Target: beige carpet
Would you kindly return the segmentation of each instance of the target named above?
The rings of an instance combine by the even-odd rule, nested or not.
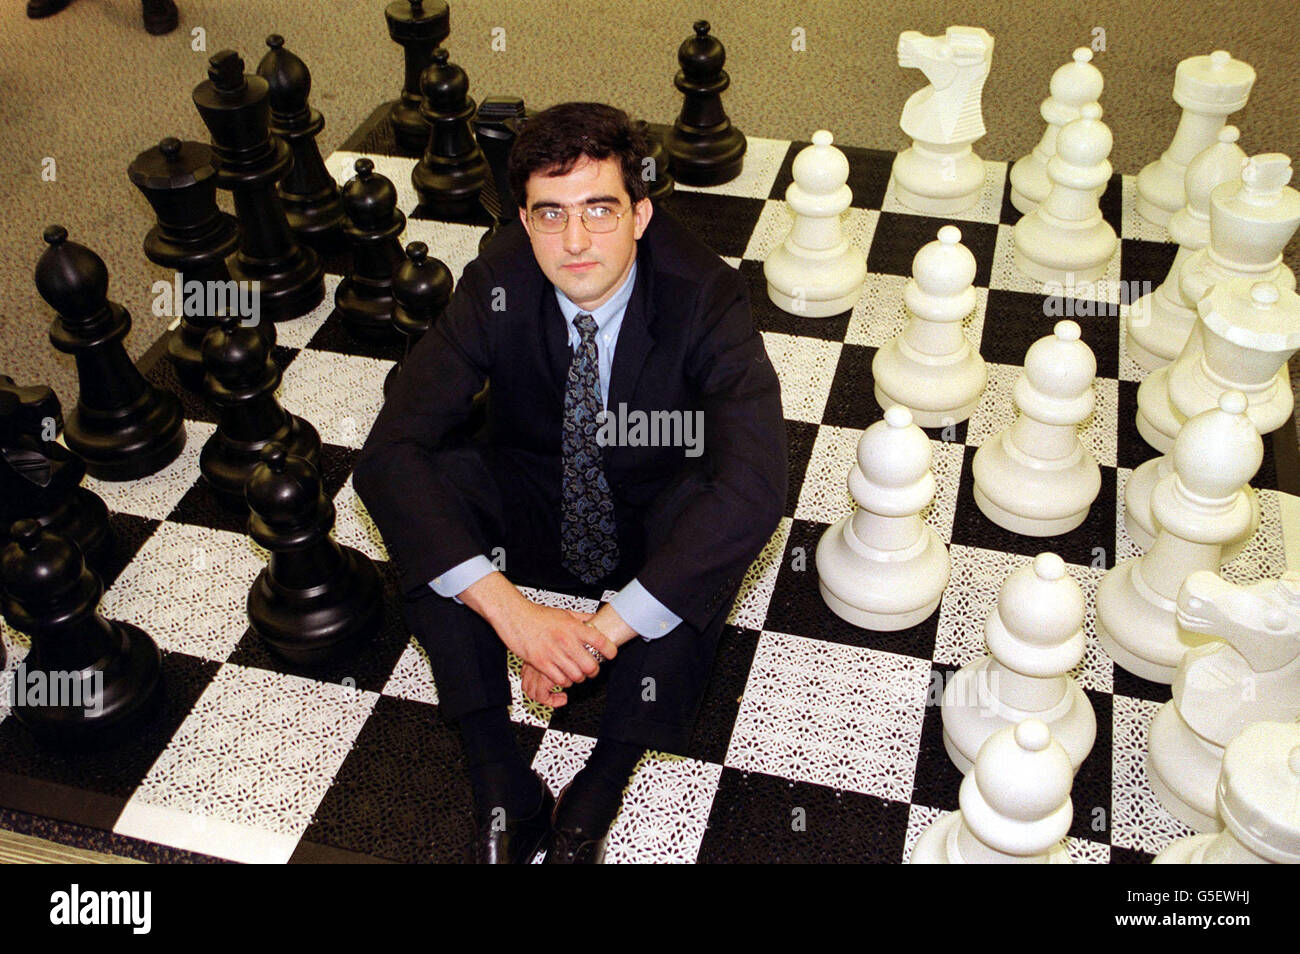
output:
[[[1096,61],[1106,76],[1105,117],[1116,137],[1112,161],[1121,172],[1135,173],[1167,146],[1180,115],[1170,96],[1177,61],[1222,47],[1255,66],[1259,77],[1247,109],[1235,116],[1247,152],[1300,151],[1300,131],[1294,122],[1300,25],[1274,0],[1197,3],[1042,2],[864,3],[851,0],[620,3],[604,0],[560,4],[453,0],[449,49],[471,78],[471,95],[518,94],[534,108],[569,99],[605,99],[651,121],[671,121],[680,103],[672,82],[676,49],[696,18],[708,18],[727,47],[732,86],[724,100],[734,123],[751,135],[805,139],[818,127],[830,128],[842,143],[891,149],[906,145],[897,123],[903,102],[924,80],[896,65],[895,40],[903,28],[938,34],[949,22],[981,25],[998,39],[983,108],[989,135],[976,146],[986,158],[1012,160],[1030,149],[1043,129],[1037,110],[1053,70],[1067,61],[1072,48],[1105,35]],[[107,261],[111,293],[136,320],[127,348],[137,358],[163,330],[167,319],[149,314],[150,286],[163,272],[144,259],[140,243],[151,222],[149,208],[124,175],[130,159],[165,136],[206,138],[189,93],[205,76],[208,54],[229,46],[242,52],[251,71],[265,51],[265,35],[278,31],[314,71],[313,103],[327,118],[320,149],[327,155],[377,104],[396,95],[402,80],[401,52],[386,35],[382,0],[334,0],[292,4],[255,0],[180,0],[181,28],[164,38],[144,34],[136,0],[76,0],[53,19],[28,21],[21,0],[5,0],[0,16],[0,203],[4,211],[0,272],[0,370],[23,383],[50,383],[68,407],[76,398],[72,359],[53,351],[46,336],[51,313],[31,280],[45,225],[57,221]],[[46,157],[54,159],[56,180],[41,181]],[[799,27],[807,49],[791,49]],[[1297,265],[1294,243],[1287,260]]]

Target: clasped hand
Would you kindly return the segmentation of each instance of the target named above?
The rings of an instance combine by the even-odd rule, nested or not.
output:
[[[600,665],[585,646],[590,645],[608,660],[617,656],[617,646],[597,628],[585,624],[596,615],[552,608],[529,602],[528,607],[502,637],[507,646],[523,660],[523,689],[530,698],[544,705],[561,706],[567,702],[567,694],[550,692],[554,686],[566,687],[597,675]]]

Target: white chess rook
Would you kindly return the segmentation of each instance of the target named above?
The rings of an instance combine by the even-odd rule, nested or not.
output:
[[[1046,166],[1053,187],[1044,201],[1015,225],[1013,232],[1015,265],[1021,272],[1039,281],[1057,283],[1065,288],[1067,297],[1072,286],[1102,278],[1119,244],[1115,230],[1102,216],[1099,199],[1113,171],[1108,158],[1114,141],[1109,129],[1101,120],[1101,107],[1094,102],[1081,107],[1079,118],[1064,126],[1057,140],[1057,153]]]
[[[1054,71],[1049,85],[1050,95],[1041,102],[1040,112],[1047,125],[1041,138],[1031,152],[1015,162],[1009,172],[1012,205],[1022,213],[1028,214],[1047,197],[1051,187],[1046,165],[1056,153],[1057,137],[1062,127],[1080,117],[1080,110],[1085,104],[1099,101],[1104,85],[1102,74],[1092,62],[1093,52],[1087,46],[1073,50],[1072,61]]]
[[[1223,545],[1238,538],[1248,528],[1252,512],[1244,488],[1263,460],[1263,444],[1258,432],[1245,414],[1247,398],[1237,390],[1221,395],[1218,407],[1191,418],[1180,432],[1172,453],[1173,472],[1161,480],[1152,492],[1152,511],[1160,531],[1146,554],[1124,561],[1106,572],[1097,590],[1096,623],[1098,640],[1118,666],[1151,681],[1170,684],[1186,650],[1207,640],[1181,629],[1176,622],[1176,597],[1184,581],[1193,571],[1220,569]]]
[[[925,36],[916,31],[903,31],[897,45],[899,67],[920,69],[931,83],[908,97],[899,124],[913,144],[895,157],[892,181],[896,199],[908,207],[931,215],[949,215],[977,204],[986,179],[983,162],[970,146],[986,133],[982,115],[981,93],[991,65],[994,38],[982,28],[951,25],[942,36]]]
[[[960,243],[961,233],[954,225],[940,227],[937,240],[924,245],[913,259],[912,277],[905,285],[904,300],[909,316],[903,332],[877,351],[872,364],[876,401],[884,408],[897,404],[908,407],[915,422],[922,427],[941,427],[967,420],[978,404],[988,378],[985,363],[978,351],[970,345],[962,331],[962,322],[973,310],[978,299],[972,284],[976,271],[975,257]]]
[[[1056,324],[1053,334],[1035,342],[1026,352],[1024,369],[1012,394],[1019,413],[1014,424],[983,442],[972,460],[975,503],[991,521],[1014,532],[1031,536],[1053,536],[1071,531],[1084,521],[1101,488],[1100,467],[1078,437],[1078,425],[1092,414],[1095,404],[1093,385],[1097,365],[1091,349],[1081,340],[1079,324],[1065,319]]]
[[[949,682],[942,697],[943,738],[946,752],[961,772],[969,771],[981,746],[994,732],[1032,717],[1043,721],[1065,750],[1075,773],[1091,751],[1096,735],[1096,719],[1090,702],[1069,673],[1083,659],[1086,642],[1083,629],[1086,602],[1078,584],[1067,575],[1064,561],[1054,553],[1042,553],[1006,578],[984,628],[990,654],[963,667]]]
[[[1300,346],[1300,296],[1273,283],[1236,278],[1215,285],[1199,304],[1199,333],[1174,364],[1150,374],[1138,389],[1137,429],[1154,448],[1167,452],[1187,419],[1215,405],[1220,395],[1232,388],[1247,396],[1247,415],[1263,437],[1285,424],[1293,411],[1294,401],[1286,364]],[[1151,545],[1156,529],[1149,498],[1155,483],[1170,467],[1155,457],[1134,470],[1125,491],[1125,523],[1131,538],[1142,548]],[[1259,522],[1258,498],[1251,490],[1252,522],[1244,537],[1225,546],[1224,562],[1238,554]]]
[[[1229,115],[1245,106],[1257,74],[1250,65],[1235,59],[1226,51],[1219,50],[1207,55],[1191,57],[1180,62],[1175,73],[1173,98],[1183,111],[1172,142],[1159,159],[1143,168],[1138,176],[1136,209],[1141,216],[1158,225],[1168,225],[1171,216],[1186,205],[1184,177],[1188,163],[1200,152],[1212,144]]]
[[[950,574],[949,551],[935,532],[918,514],[934,497],[935,481],[930,468],[932,449],[927,435],[913,423],[907,408],[896,406],[885,411],[885,418],[866,429],[857,447],[857,461],[849,474],[848,487],[858,507],[825,531],[819,541],[815,559],[821,595],[833,612],[855,625],[882,631],[897,631],[920,623],[936,610]]]
[[[1300,801],[1300,724],[1264,721],[1247,726],[1227,747],[1216,791],[1216,805],[1225,827],[1219,834],[1200,834],[1176,840],[1157,855],[1154,864],[1300,864],[1300,813],[1295,810]]]
[[[1074,815],[1070,794],[1074,777],[1070,759],[1061,745],[1053,739],[1048,726],[1038,719],[1031,719],[1000,729],[988,738],[977,754],[973,769],[965,775],[959,791],[960,810],[940,819],[920,835],[911,857],[912,864],[1070,864],[1063,842]]]
[[[1199,154],[1188,164],[1185,182],[1187,204],[1169,220],[1168,230],[1179,248],[1166,277],[1156,289],[1132,302],[1125,317],[1127,354],[1143,368],[1149,372],[1169,363],[1178,354],[1196,320],[1196,302],[1186,299],[1182,287],[1182,274],[1193,254],[1209,245],[1211,237],[1211,194],[1219,185],[1239,179],[1246,154],[1238,144],[1239,134],[1237,127],[1229,125],[1219,131],[1217,141]]]
[[[786,190],[786,200],[795,217],[793,227],[783,243],[770,254],[763,265],[770,299],[783,311],[806,317],[825,317],[851,310],[860,296],[867,272],[865,254],[844,237],[840,216],[852,203],[852,190],[847,184],[849,165],[842,151],[834,147],[832,134],[824,129],[814,133],[811,145],[798,152],[792,167],[793,182]]]
[[[1291,572],[1278,579],[1263,580],[1246,587],[1230,584],[1215,574],[1202,571],[1189,576],[1178,593],[1177,621],[1184,630],[1214,637],[1213,641],[1187,650],[1173,683],[1172,699],[1157,712],[1149,733],[1147,772],[1152,789],[1169,813],[1198,832],[1212,832],[1222,827],[1215,808],[1215,792],[1227,744],[1249,724],[1265,720],[1294,722],[1300,714],[1300,573]]]

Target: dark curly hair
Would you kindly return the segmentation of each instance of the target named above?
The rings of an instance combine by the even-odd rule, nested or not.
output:
[[[526,208],[526,184],[531,175],[560,176],[567,174],[583,156],[597,161],[616,156],[621,166],[624,185],[634,204],[648,195],[650,185],[642,176],[642,164],[650,149],[644,123],[633,123],[624,111],[605,104],[588,102],[570,102],[556,105],[529,117],[513,146],[508,159],[509,186],[519,208]]]

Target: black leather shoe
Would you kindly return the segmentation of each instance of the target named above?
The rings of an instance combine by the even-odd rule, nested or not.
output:
[[[70,0],[28,0],[26,7],[27,16],[34,19],[48,17],[60,11],[67,6]]]
[[[178,27],[178,10],[173,0],[142,0],[142,13],[143,23],[147,32],[153,35],[160,35],[169,33]]]
[[[555,822],[565,795],[569,788],[567,784],[559,793],[552,816],[551,833],[551,842],[544,864],[603,864],[608,845],[608,830],[598,835],[594,835],[579,828],[569,828],[557,826]]]
[[[500,824],[499,817],[488,819],[481,824],[468,850],[468,861],[479,864],[528,864],[545,843],[550,832],[550,823],[555,801],[544,781],[534,773],[542,793],[540,805],[532,814],[524,818],[505,817],[504,825]]]

